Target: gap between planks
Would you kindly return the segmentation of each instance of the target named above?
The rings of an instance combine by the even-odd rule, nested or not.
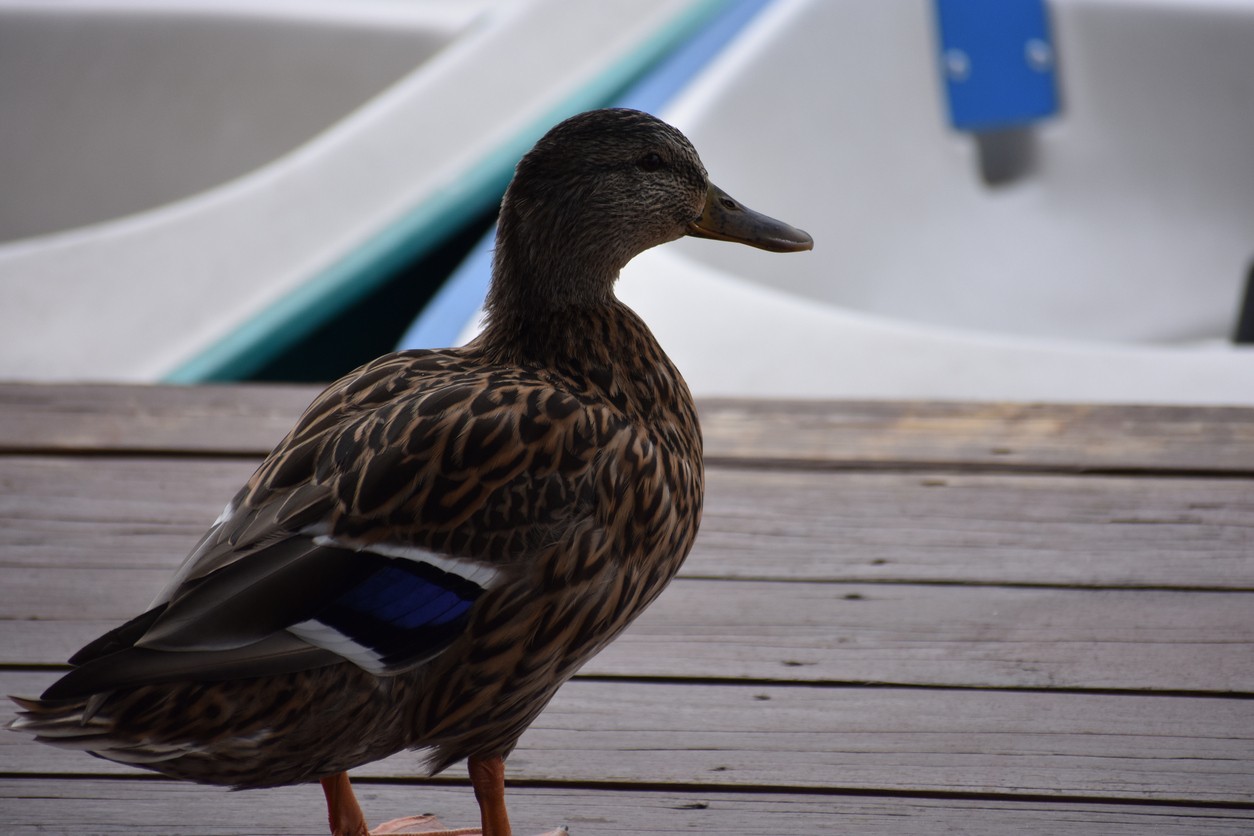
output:
[[[1220,807],[1172,808],[1145,803],[1078,803],[1051,799],[1038,802],[865,795],[859,796],[624,789],[544,788],[513,784],[509,791],[510,810],[521,832],[537,831],[560,821],[571,826],[574,836],[648,836],[669,832],[697,832],[747,836],[768,833],[856,833],[872,836],[922,836],[950,830],[976,836],[1049,836],[1061,832],[1083,836],[1140,836],[1152,832],[1232,834],[1254,830],[1254,813]],[[319,799],[313,787],[296,787],[231,795],[231,804],[224,804],[222,790],[174,783],[132,780],[59,782],[41,778],[1,782],[0,828],[12,836],[43,834],[49,821],[78,822],[102,834],[160,833],[164,836],[229,836],[243,832],[282,836],[311,833],[320,822]],[[475,821],[476,812],[470,788],[360,781],[356,789],[373,821],[429,810],[438,812],[448,824]]]
[[[709,471],[704,521],[694,551],[683,571],[686,576],[837,581],[1172,589],[1248,589],[1254,586],[1254,485],[1228,480],[1123,479],[1106,477],[948,474],[927,476],[878,473],[760,472],[722,469]],[[254,461],[63,458],[0,457],[0,561],[5,565],[160,566],[172,570],[254,468]]]
[[[507,775],[508,792],[534,790],[566,793],[663,794],[718,796],[737,798],[748,796],[808,798],[818,800],[880,799],[904,801],[937,801],[1059,805],[1085,804],[1106,807],[1136,807],[1156,809],[1231,811],[1254,813],[1254,802],[1199,802],[1182,799],[1129,799],[1076,795],[1030,795],[1011,792],[994,793],[857,789],[797,786],[737,786],[731,789],[721,784],[625,782],[586,780],[520,779]],[[125,774],[0,772],[0,782],[17,783],[50,782],[65,790],[81,785],[157,787],[171,786],[200,787],[203,792],[241,792],[229,788],[195,784],[155,773]],[[396,788],[454,792],[472,788],[470,781],[458,775],[465,762],[457,762],[445,773],[435,776],[351,776],[354,788]],[[245,795],[264,795],[275,790],[314,786],[310,783],[245,790]],[[699,802],[674,809],[705,809]],[[7,797],[0,783],[0,799]]]
[[[765,686],[603,683],[576,680],[568,683],[522,739],[511,761],[511,775],[517,781],[742,789],[762,788],[1069,798],[1099,798],[1204,804],[1254,804],[1252,700],[1047,693],[889,689],[830,689]],[[39,744],[18,734],[0,735],[0,773],[133,774],[128,768]],[[405,753],[355,769],[356,775],[386,778],[413,777],[421,761],[413,753]],[[0,692],[35,694],[54,678],[45,674],[0,672]]]
[[[584,673],[625,678],[728,680],[834,683],[850,682],[943,687],[1240,693],[1254,692],[1254,620],[1254,593],[1012,589],[1000,587],[812,584],[742,581],[732,583],[679,579],[625,633],[584,667]],[[165,573],[157,570],[63,570],[36,568],[9,570],[10,583],[0,593],[1,663],[20,664],[58,663],[89,641],[143,609],[150,589]]]

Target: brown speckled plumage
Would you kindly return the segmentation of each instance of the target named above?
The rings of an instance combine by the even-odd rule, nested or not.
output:
[[[710,186],[696,153],[677,130],[634,111],[596,111],[567,121],[550,132],[522,162],[503,204],[486,331],[464,348],[390,354],[351,373],[323,392],[227,507],[151,610],[79,651],[72,671],[37,700],[25,700],[16,727],[47,740],[185,779],[244,788],[316,781],[407,748],[420,749],[435,772],[462,758],[503,758],[565,680],[632,621],[664,589],[690,550],[700,521],[703,487],[701,436],[688,387],[642,321],[612,295],[620,267],[644,248],[688,234],[729,237],[700,226]],[[398,593],[393,580],[453,603],[439,617],[408,615],[428,611]],[[733,239],[766,246],[738,230]]]

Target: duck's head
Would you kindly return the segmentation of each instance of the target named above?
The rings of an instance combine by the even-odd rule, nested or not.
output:
[[[695,148],[677,129],[646,113],[624,109],[602,109],[579,114],[553,127],[519,163],[501,206],[495,260],[493,296],[488,305],[518,303],[520,295],[547,306],[598,301],[607,297],[621,268],[639,252],[686,235],[736,242],[778,252],[808,250],[813,246],[810,235],[738,204],[710,182]]]

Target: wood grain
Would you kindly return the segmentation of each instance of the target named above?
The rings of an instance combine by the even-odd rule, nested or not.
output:
[[[1254,491],[1247,482],[1235,479],[1116,477],[1022,474],[787,472],[718,467],[709,470],[705,517],[696,547],[684,570],[687,576],[819,580],[1254,589]],[[68,456],[0,456],[0,566],[158,567],[171,572],[255,467],[257,460]]]
[[[582,669],[588,675],[633,678],[691,678],[1009,688],[1102,689],[1254,693],[1254,593],[1194,593],[1110,590],[1029,589],[993,587],[736,582],[678,579],[626,633]],[[0,600],[0,664],[22,665],[60,663],[88,641],[144,609],[166,574],[149,569],[67,570],[25,567],[9,570]]]
[[[1248,481],[1221,479],[938,473],[807,473],[710,468],[702,532],[686,569],[688,575],[900,582],[1051,584],[1105,587],[1187,587],[1225,589],[1254,589],[1254,493]]]
[[[938,833],[961,833],[967,836],[1139,836],[1151,832],[1221,836],[1234,836],[1254,831],[1254,811],[1055,801],[1016,801],[748,793],[582,789],[577,787],[541,788],[513,786],[508,792],[508,802],[517,833],[535,833],[561,822],[570,826],[572,836],[652,836],[683,832],[737,836],[788,833],[875,836],[933,836]],[[0,782],[0,831],[13,836],[55,833],[170,836],[307,836],[318,831],[324,817],[319,791],[311,786],[231,794],[221,789],[161,781],[91,779],[64,781],[33,778]],[[450,826],[475,823],[477,814],[469,787],[358,782],[355,789],[371,822],[423,812],[435,812]]]
[[[1144,406],[838,401],[754,401],[709,399],[699,402],[708,455],[714,461],[733,460],[833,466],[893,466],[1016,467],[1076,470],[1170,470],[1254,473],[1254,409],[1237,407]],[[0,451],[90,450],[264,454],[281,438],[320,387],[280,385],[239,385],[191,388],[123,385],[53,385],[0,383]]]
[[[511,758],[513,813],[522,834],[568,821],[578,834],[711,833],[1246,833],[1254,830],[1254,409],[1230,408],[848,402],[707,401],[699,405],[706,431],[709,485],[703,531],[680,580],[626,634],[562,690]],[[230,496],[318,390],[299,386],[152,387],[0,385],[0,693],[37,693],[58,675],[46,667],[146,604]],[[0,833],[321,833],[324,813],[316,787],[239,794],[157,780],[130,769],[0,732]],[[409,753],[357,769],[359,787],[372,820],[435,809],[453,824],[474,821],[473,799],[460,770],[428,782]]]
[[[1242,407],[1149,406],[883,401],[782,401],[706,400],[700,404],[707,456],[717,461],[747,459],[815,466],[859,465],[1023,468],[1149,471],[1170,470],[1254,473],[1254,409]]]
[[[998,796],[1063,797],[1254,804],[1254,774],[1248,757],[1254,742],[1254,701],[1238,699],[988,691],[873,688],[840,688],[571,681],[525,735],[509,764],[516,780],[682,787],[971,794]],[[40,744],[16,734],[0,735],[0,772],[19,774],[128,774],[126,767]],[[361,776],[402,777],[420,774],[418,756],[406,753],[354,770]],[[35,694],[54,678],[46,673],[0,672],[0,693]]]
[[[0,451],[97,451],[262,456],[284,436],[320,388],[303,385],[214,385],[193,387],[116,384],[64,384],[0,383]]]

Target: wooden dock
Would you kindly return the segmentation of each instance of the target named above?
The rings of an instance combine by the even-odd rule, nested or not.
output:
[[[511,810],[519,836],[567,823],[575,836],[622,834],[1216,834],[1254,833],[1254,409],[708,401],[701,404],[708,459],[707,510],[700,538],[683,574],[633,628],[567,685],[524,738],[510,764]],[[310,387],[159,387],[0,385],[0,687],[4,693],[38,694],[84,641],[143,609],[209,522],[315,393]],[[179,783],[0,732],[0,834],[324,834],[321,792],[314,786],[241,793]],[[403,755],[356,770],[354,780],[371,821],[432,811],[454,826],[476,823],[475,804],[460,767],[429,781],[413,776],[415,758]]]

